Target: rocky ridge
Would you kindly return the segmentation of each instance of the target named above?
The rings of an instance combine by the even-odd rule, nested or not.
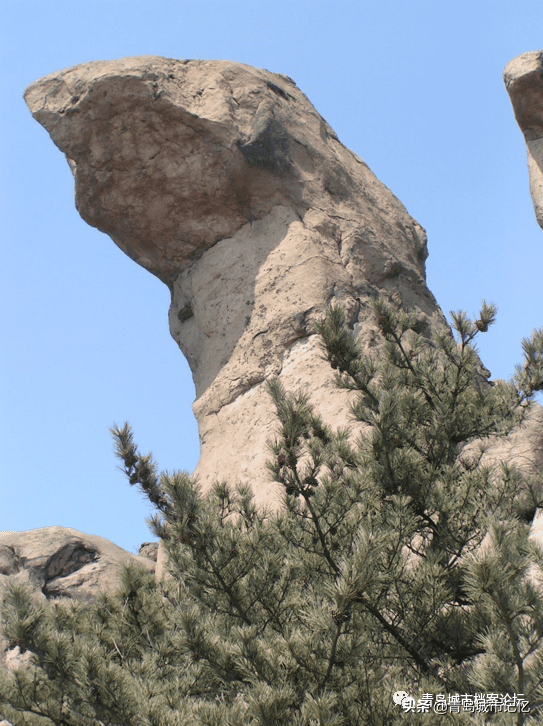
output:
[[[81,600],[93,600],[99,591],[113,589],[118,581],[119,566],[133,561],[152,573],[155,568],[157,543],[143,543],[138,556],[124,550],[103,537],[83,533],[71,528],[52,526],[21,532],[0,532],[0,588],[9,581],[27,585],[37,597],[50,599],[65,598]]]
[[[543,228],[543,51],[533,51],[521,55],[510,61],[506,66],[503,74],[504,82],[513,106],[515,117],[525,138],[528,161],[530,191],[538,224]]]

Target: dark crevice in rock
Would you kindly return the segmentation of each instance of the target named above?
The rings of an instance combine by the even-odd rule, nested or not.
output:
[[[291,99],[292,97],[288,94],[281,88],[275,84],[269,81],[268,81],[266,85],[271,90],[277,95],[287,100]]]
[[[19,556],[14,547],[6,545],[0,545],[0,574],[8,576],[18,573],[22,568],[23,564]]]
[[[68,542],[50,558],[45,567],[45,574],[46,582],[58,577],[65,577],[80,569],[89,563],[93,562],[99,558],[99,552],[89,547],[80,542]]]

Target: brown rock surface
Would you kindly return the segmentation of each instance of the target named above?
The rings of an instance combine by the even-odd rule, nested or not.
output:
[[[503,438],[498,439],[496,443],[491,443],[482,460],[485,465],[498,464],[502,462],[513,462],[517,469],[529,475],[539,472],[543,472],[543,408],[536,404],[531,409],[522,425]]]
[[[155,562],[157,561],[158,542],[144,542],[139,548],[138,553],[140,557],[144,557]]]
[[[79,65],[35,82],[24,95],[30,109],[68,159],[75,177],[77,207],[85,221],[107,233],[129,256],[164,281],[171,289],[170,330],[191,365],[197,394],[194,410],[199,425],[201,456],[197,472],[205,486],[219,477],[252,482],[260,502],[277,503],[277,495],[266,474],[266,442],[277,425],[264,381],[278,375],[288,389],[306,388],[318,410],[332,423],[346,424],[348,395],[330,389],[330,370],[321,358],[311,323],[333,299],[346,306],[351,324],[368,346],[374,344],[374,330],[368,319],[367,300],[375,291],[399,291],[406,304],[419,310],[426,329],[443,319],[425,280],[426,236],[402,205],[357,156],[343,146],[333,131],[289,78],[227,61],[180,61],[150,56]]]
[[[504,69],[504,81],[512,103],[516,119],[523,133],[527,148],[530,189],[537,221],[543,229],[543,51],[533,51],[519,56],[510,61]]]

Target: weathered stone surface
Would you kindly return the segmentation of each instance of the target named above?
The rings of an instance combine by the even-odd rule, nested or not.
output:
[[[494,468],[497,474],[501,474],[501,463],[508,463],[527,476],[527,482],[530,477],[537,477],[543,475],[543,408],[535,403],[528,412],[522,425],[506,436],[486,439],[482,441],[476,441],[468,445],[463,453],[468,458],[474,453],[482,450],[481,465]],[[527,521],[533,517],[535,510],[533,496],[527,489],[517,495],[518,514],[521,518]],[[543,510],[539,510],[539,525],[535,527],[535,521],[531,533],[533,538],[543,546]],[[542,496],[543,491],[543,481],[533,482],[535,490],[534,495]]]
[[[33,84],[24,95],[30,109],[68,159],[75,177],[77,207],[85,220],[108,234],[127,254],[165,282],[171,290],[170,331],[191,365],[197,394],[194,410],[199,425],[201,456],[197,472],[204,486],[222,478],[251,482],[261,503],[277,505],[277,492],[267,479],[265,443],[277,425],[264,381],[278,375],[288,389],[307,389],[316,408],[332,423],[346,424],[349,395],[331,389],[329,367],[321,358],[312,323],[328,303],[337,300],[347,308],[350,324],[368,346],[375,345],[375,331],[368,319],[368,297],[379,290],[400,292],[406,304],[420,311],[423,329],[442,322],[441,313],[425,282],[426,236],[402,205],[357,156],[343,146],[333,131],[289,78],[228,61],[182,61],[153,57],[137,57],[117,61],[85,64],[49,76]]]
[[[483,463],[487,465],[493,463],[497,465],[501,462],[514,462],[515,467],[528,475],[543,471],[543,408],[536,404],[530,410],[523,425],[506,436],[491,444],[483,457]]]
[[[523,133],[527,148],[530,189],[537,221],[543,229],[543,51],[533,51],[517,57],[508,63],[504,70],[504,81],[512,103],[516,119]]]

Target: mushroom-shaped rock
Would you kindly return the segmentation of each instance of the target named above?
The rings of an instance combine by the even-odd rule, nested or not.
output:
[[[317,410],[331,423],[345,424],[348,417],[348,394],[333,389],[328,365],[322,360],[312,323],[333,300],[343,303],[350,324],[368,346],[373,344],[374,332],[368,313],[368,299],[378,291],[399,292],[407,305],[418,310],[427,329],[444,319],[425,282],[426,234],[361,159],[349,151],[290,78],[227,61],[185,61],[154,57],[140,57],[80,65],[41,79],[28,88],[24,97],[31,111],[66,156],[75,177],[77,209],[85,220],[109,235],[133,259],[165,282],[171,290],[170,331],[190,363],[198,397],[193,407],[199,426],[201,457],[196,471],[204,487],[217,479],[251,482],[260,503],[278,504],[278,493],[266,472],[267,442],[277,424],[265,381],[277,375],[290,390],[305,388]]]
[[[519,56],[510,61],[504,69],[504,81],[512,103],[516,119],[524,136],[527,148],[530,191],[538,224],[543,228],[543,51],[533,51]]]

